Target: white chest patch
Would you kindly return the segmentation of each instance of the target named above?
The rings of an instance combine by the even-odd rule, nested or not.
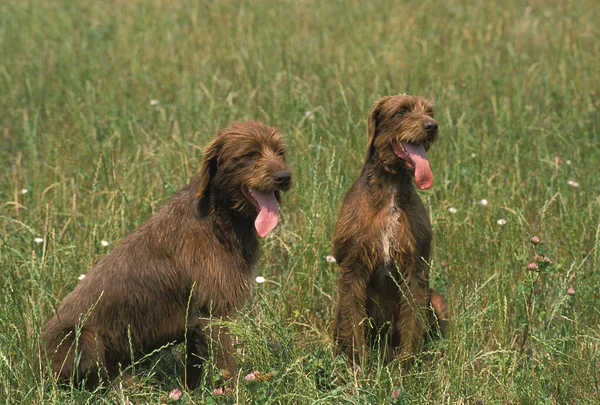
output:
[[[384,263],[388,264],[392,261],[393,246],[393,242],[395,239],[395,231],[397,227],[397,223],[399,218],[399,214],[394,208],[394,197],[392,197],[390,209],[390,214],[388,219],[382,229],[381,238],[382,247]]]

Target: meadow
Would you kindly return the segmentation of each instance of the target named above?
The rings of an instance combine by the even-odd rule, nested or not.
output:
[[[122,403],[293,404],[600,404],[600,57],[600,7],[596,0],[518,1],[314,1],[151,1],[3,0],[0,5],[0,398],[6,404]],[[153,213],[197,172],[205,145],[232,120],[260,119],[284,131],[295,185],[283,200],[280,225],[264,242],[258,275],[265,277],[231,328],[236,337],[239,373],[233,394],[220,395],[212,381],[191,393],[182,388],[182,348],[168,348],[153,356],[149,365],[135,367],[132,384],[94,392],[58,385],[47,375],[38,379],[40,332],[52,312],[87,269]],[[411,372],[403,376],[397,363],[385,366],[375,360],[355,375],[344,357],[336,355],[330,333],[336,299],[337,265],[329,260],[333,230],[344,193],[358,175],[366,149],[366,118],[376,98],[399,93],[422,95],[435,101],[441,137],[428,153],[436,183],[420,195],[430,214],[434,232],[431,283],[444,294],[453,317],[448,337],[430,343]],[[268,381],[245,381],[244,376],[254,370],[272,374]],[[184,391],[179,401],[167,397],[174,388]]]

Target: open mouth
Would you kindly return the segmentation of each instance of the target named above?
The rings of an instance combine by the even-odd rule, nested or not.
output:
[[[409,154],[407,153],[403,143],[399,145],[398,141],[394,140],[392,144],[392,147],[394,152],[400,159],[404,160],[408,167],[412,170],[414,170],[414,164]]]
[[[255,222],[255,227],[260,237],[264,237],[269,233],[277,226],[279,218],[279,207],[277,203],[274,191],[262,191],[249,187],[243,190],[246,197],[255,207],[258,212]]]
[[[414,172],[415,181],[418,188],[422,190],[430,188],[433,184],[433,177],[426,154],[424,146],[419,144],[412,144],[405,142],[400,143],[395,139],[392,144],[392,148],[395,154],[406,163],[410,170]]]

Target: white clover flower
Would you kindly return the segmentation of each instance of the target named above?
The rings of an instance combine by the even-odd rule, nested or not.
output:
[[[255,279],[256,283],[261,284],[265,282],[265,278],[262,276],[257,276]]]
[[[310,121],[313,121],[315,118],[315,114],[311,111],[306,111],[304,115],[304,117]]]
[[[476,153],[471,153],[471,158],[475,158],[476,157]]]
[[[569,185],[573,187],[579,187],[579,183],[572,180],[570,180],[566,183]]]
[[[83,280],[86,276],[85,274],[81,274],[78,278],[79,280]]]
[[[487,206],[488,205],[488,201],[485,199],[483,199],[479,201],[479,205],[483,206]]]
[[[34,242],[40,244],[38,243],[43,243],[44,241],[44,239],[39,237],[35,237],[37,238],[34,238]]]
[[[505,219],[498,219],[497,222],[497,224],[502,226],[506,224],[507,224],[508,221]]]
[[[153,99],[151,101],[150,99],[150,104],[151,106],[155,106],[159,104],[159,100]]]
[[[329,263],[336,263],[336,260],[334,256],[330,255],[326,256],[326,261]]]
[[[566,162],[565,163],[570,166],[571,164],[572,166],[572,164],[571,160],[566,160]]]
[[[100,242],[101,246],[105,247],[109,246],[110,243],[108,241],[104,240],[103,240]]]
[[[21,194],[23,194],[23,195],[28,193],[29,191],[28,189],[24,188],[21,190]]]
[[[458,210],[456,208],[452,207],[448,208],[448,211],[453,214],[457,213]]]

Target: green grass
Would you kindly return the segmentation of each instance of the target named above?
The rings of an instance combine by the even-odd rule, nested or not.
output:
[[[234,396],[213,396],[211,384],[185,395],[183,400],[206,403],[294,403],[595,404],[600,402],[600,182],[598,174],[600,158],[600,9],[596,1],[396,1],[105,1],[7,0],[0,3],[0,222],[0,399],[7,403],[158,403],[172,388],[182,388],[182,350],[163,350],[149,367],[136,368],[132,387],[93,393],[58,386],[49,378],[36,378],[40,365],[33,360],[45,321],[86,270],[156,210],[197,172],[204,147],[218,130],[234,120],[257,119],[279,127],[286,135],[289,162],[294,170],[294,190],[285,196],[280,226],[264,243],[259,272],[266,278],[232,327],[240,347],[236,355],[242,375]],[[343,358],[336,358],[329,332],[336,298],[336,266],[325,261],[342,197],[360,169],[366,145],[366,117],[377,97],[404,92],[434,98],[441,132],[429,155],[436,182],[432,190],[419,193],[430,213],[434,230],[431,283],[444,292],[452,313],[450,336],[427,347],[432,353],[403,377],[397,365],[372,364],[362,377],[355,376]],[[537,278],[525,268],[534,258],[530,237],[539,235],[543,251],[553,262]],[[276,373],[272,381],[247,383],[242,377],[251,370]]]

